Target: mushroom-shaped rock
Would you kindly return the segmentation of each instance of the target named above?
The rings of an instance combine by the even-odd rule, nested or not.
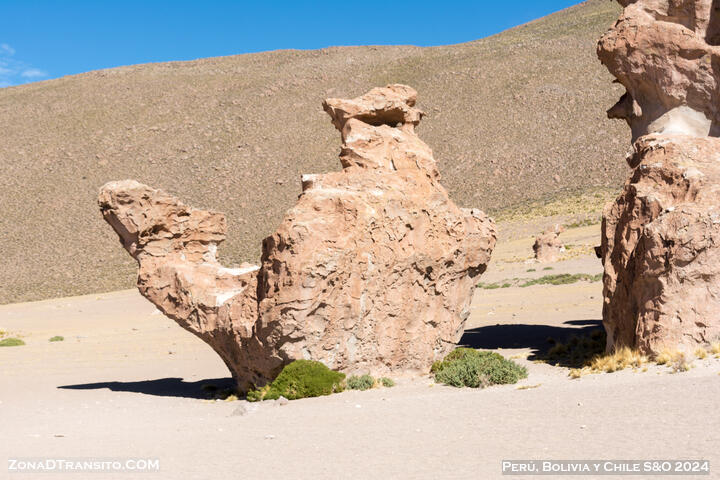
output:
[[[604,209],[600,254],[605,268],[603,322],[608,335],[608,350],[622,346],[639,347],[644,353],[656,354],[667,348],[689,349],[712,341],[720,336],[720,139],[715,138],[718,134],[720,90],[720,12],[712,0],[661,1],[657,0],[620,1],[625,8],[617,24],[599,40],[598,53],[602,62],[627,90],[621,101],[608,112],[610,116],[626,119],[632,129],[634,148],[627,160],[632,170],[621,195]]]

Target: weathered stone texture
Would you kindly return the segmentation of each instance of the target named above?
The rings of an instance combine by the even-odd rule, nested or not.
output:
[[[322,104],[342,136],[341,171],[303,176],[299,202],[289,211],[277,231],[264,241],[261,267],[223,268],[216,259],[217,244],[224,239],[225,221],[224,215],[189,208],[173,197],[133,181],[113,182],[102,187],[99,201],[104,215],[140,266],[138,282],[140,292],[181,325],[207,342],[222,356],[243,390],[270,381],[284,364],[303,358],[323,361],[328,367],[354,373],[399,374],[426,373],[433,361],[445,355],[461,337],[478,275],[484,271],[495,243],[495,225],[482,211],[457,208],[439,182],[440,176],[430,148],[413,132],[423,114],[415,107],[416,91],[404,85],[389,85],[352,100],[328,99]]]
[[[658,353],[667,348],[690,348],[720,339],[720,155],[718,120],[720,65],[720,10],[713,0],[639,0],[619,2],[626,8],[615,26],[598,41],[598,56],[628,92],[608,112],[609,117],[626,119],[632,130],[635,151],[627,158],[632,172],[619,199],[606,207],[603,216],[601,252],[605,268],[603,321],[608,334],[608,350],[625,344],[648,353]]]
[[[537,237],[533,246],[534,255],[536,260],[540,262],[553,262],[558,260],[560,255],[564,250],[564,246],[559,236],[564,230],[563,226],[556,225],[555,227],[547,230]]]
[[[660,353],[664,348],[691,347],[707,343],[720,337],[720,139],[656,135],[647,135],[637,141],[630,161],[637,165],[618,200],[605,208],[602,229],[602,247],[605,270],[604,283],[605,300],[603,315],[609,346],[629,345],[647,352]]]

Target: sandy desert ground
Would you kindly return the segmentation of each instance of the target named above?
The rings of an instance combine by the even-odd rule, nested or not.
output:
[[[278,402],[208,401],[202,385],[230,386],[227,369],[209,347],[162,315],[134,290],[0,306],[0,328],[24,339],[26,346],[0,348],[0,458],[158,458],[161,470],[142,474],[69,473],[59,478],[164,478],[173,479],[228,478],[500,478],[502,459],[628,459],[700,458],[711,460],[712,478],[720,478],[720,416],[716,413],[720,391],[720,359],[695,360],[691,371],[674,374],[668,367],[652,366],[645,372],[626,371],[569,379],[567,369],[531,361],[535,354],[549,347],[547,337],[559,339],[600,326],[602,298],[600,282],[477,290],[463,343],[479,348],[496,350],[527,366],[530,376],[518,384],[477,390],[436,386],[430,378],[398,379],[398,386],[295,401],[282,406]],[[551,273],[601,273],[601,266],[590,250],[597,241],[598,225],[571,229],[562,236],[571,246],[567,259],[548,265],[530,263],[532,238],[501,242],[483,282],[500,282],[517,277],[532,278]],[[44,474],[23,474],[17,478],[49,478]],[[66,337],[62,342],[47,342],[54,334]],[[0,478],[9,474],[3,464]]]

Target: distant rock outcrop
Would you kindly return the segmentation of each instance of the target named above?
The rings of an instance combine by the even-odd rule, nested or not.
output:
[[[142,294],[173,319],[211,345],[223,359],[243,390],[269,382],[289,361],[303,358],[323,361],[328,367],[349,372],[426,373],[433,361],[444,356],[462,336],[477,276],[485,270],[496,239],[493,221],[480,211],[457,208],[441,185],[432,152],[413,132],[423,113],[415,107],[416,91],[404,85],[389,85],[352,100],[327,99],[323,106],[342,135],[341,172],[302,176],[303,192],[276,232],[264,240],[261,266],[221,267],[216,258],[217,244],[224,239],[225,219],[222,214],[189,208],[172,196],[133,181],[111,182],[102,187],[99,201],[103,215],[119,235],[125,248],[139,263],[138,286]]]
[[[540,262],[553,262],[558,260],[560,253],[564,251],[564,246],[558,236],[565,230],[562,226],[557,225],[553,228],[548,229],[536,238],[533,248],[535,257],[536,260]]]
[[[620,1],[625,8],[620,20],[599,42],[597,54],[627,91],[618,104],[608,111],[609,117],[626,119],[633,130],[634,152],[626,159],[633,171],[618,199],[606,207],[603,215],[601,252],[605,270],[603,320],[608,336],[608,349],[626,345],[656,354],[667,348],[688,348],[715,340],[720,334],[720,139],[715,138],[720,132],[717,127],[720,95],[720,12],[711,0],[668,2],[657,0],[640,0],[636,2]]]

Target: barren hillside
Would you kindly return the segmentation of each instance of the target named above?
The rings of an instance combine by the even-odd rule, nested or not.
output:
[[[108,180],[132,178],[173,193],[195,206],[226,212],[230,231],[221,255],[227,264],[258,260],[262,238],[273,231],[300,191],[299,174],[338,170],[339,137],[319,104],[328,95],[349,98],[386,83],[406,83],[418,89],[420,105],[427,113],[418,134],[433,148],[447,187],[459,205],[479,207],[495,213],[512,206],[602,187],[619,187],[626,171],[623,155],[630,134],[622,124],[605,119],[605,111],[621,94],[595,57],[595,41],[617,17],[619,6],[606,0],[594,0],[489,38],[459,45],[428,48],[400,46],[330,48],[316,51],[283,51],[117,68],[0,90],[0,273],[0,303],[5,303],[132,287],[136,268],[100,215],[96,203],[98,188]]]

